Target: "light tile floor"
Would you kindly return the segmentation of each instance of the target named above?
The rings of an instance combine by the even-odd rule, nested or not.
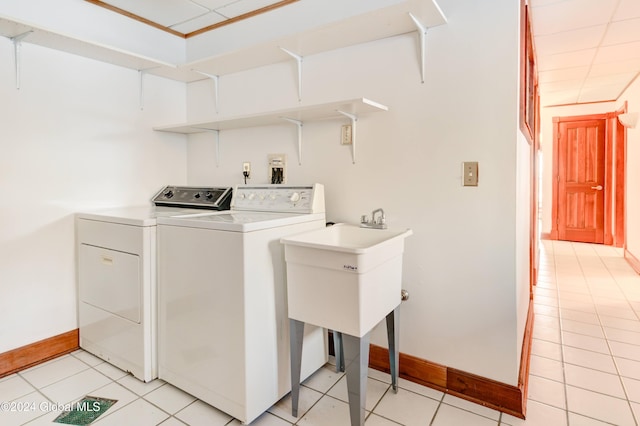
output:
[[[529,386],[528,417],[525,421],[401,379],[398,394],[391,392],[389,375],[369,370],[367,402],[367,426],[420,425],[447,426],[499,426],[547,426],[638,425],[640,413],[640,278],[627,264],[618,248],[575,243],[543,241],[539,281],[536,291],[536,314]],[[238,421],[161,380],[145,384],[84,351],[78,351],[0,380],[0,402],[10,402],[9,407],[20,411],[6,411],[6,404],[0,405],[0,425],[53,425],[52,420],[60,414],[55,405],[73,402],[88,394],[119,401],[93,424],[100,426],[190,425],[239,426]],[[257,426],[285,426],[289,425],[334,426],[349,425],[345,375],[335,373],[331,365],[327,365],[304,383],[300,398],[300,416],[297,420],[290,415],[290,399],[286,397],[251,424]]]

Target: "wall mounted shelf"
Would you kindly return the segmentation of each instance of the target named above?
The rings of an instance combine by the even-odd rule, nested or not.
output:
[[[374,112],[389,111],[387,106],[365,98],[352,99],[313,105],[301,106],[293,108],[246,115],[224,117],[220,116],[213,120],[154,127],[153,129],[157,131],[185,134],[190,134],[251,127],[278,125],[289,123],[297,124],[298,131],[298,159],[300,164],[302,159],[302,127],[305,122],[336,119],[342,119],[346,116],[351,120],[353,128],[352,153],[352,159],[355,164],[356,130],[356,124],[359,116]],[[219,144],[219,137],[215,142]]]
[[[224,51],[205,57],[190,60],[185,63],[169,63],[136,53],[121,46],[113,46],[75,37],[71,34],[63,34],[43,28],[9,17],[0,15],[0,35],[12,39],[28,32],[19,42],[39,45],[117,65],[154,75],[185,82],[190,82],[208,79],[207,75],[219,76],[271,64],[292,60],[291,52],[300,57],[306,56],[406,33],[416,31],[416,21],[421,23],[423,29],[445,24],[446,19],[435,0],[407,0],[363,14],[350,17],[284,37],[271,39],[239,49]],[[301,91],[301,76],[298,75],[298,90]]]

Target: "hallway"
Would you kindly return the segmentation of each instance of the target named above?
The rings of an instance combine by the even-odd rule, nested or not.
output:
[[[542,241],[539,278],[535,298],[535,320],[530,373],[528,415],[527,421],[502,418],[507,424],[564,425],[638,425],[640,418],[640,276],[624,261],[622,249],[607,246],[557,241]]]

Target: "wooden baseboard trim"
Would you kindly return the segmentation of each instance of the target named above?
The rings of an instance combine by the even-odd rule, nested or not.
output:
[[[630,265],[636,272],[640,274],[640,260],[625,248],[624,253],[624,257]]]
[[[473,402],[523,419],[525,418],[528,387],[529,369],[534,318],[533,309],[533,301],[530,301],[523,342],[519,375],[518,386],[510,385],[432,362],[409,355],[401,353],[399,362],[400,368],[399,375],[404,379],[442,391]],[[389,373],[389,366],[388,349],[374,345],[370,345],[369,367]]]
[[[65,333],[55,336],[0,354],[0,378],[14,373],[76,350],[79,348],[79,330],[75,329]]]

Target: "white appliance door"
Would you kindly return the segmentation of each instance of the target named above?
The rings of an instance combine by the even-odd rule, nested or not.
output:
[[[136,255],[85,244],[81,244],[79,251],[79,278],[80,284],[79,289],[81,301],[123,318],[137,323],[141,323],[141,299],[140,258]]]

